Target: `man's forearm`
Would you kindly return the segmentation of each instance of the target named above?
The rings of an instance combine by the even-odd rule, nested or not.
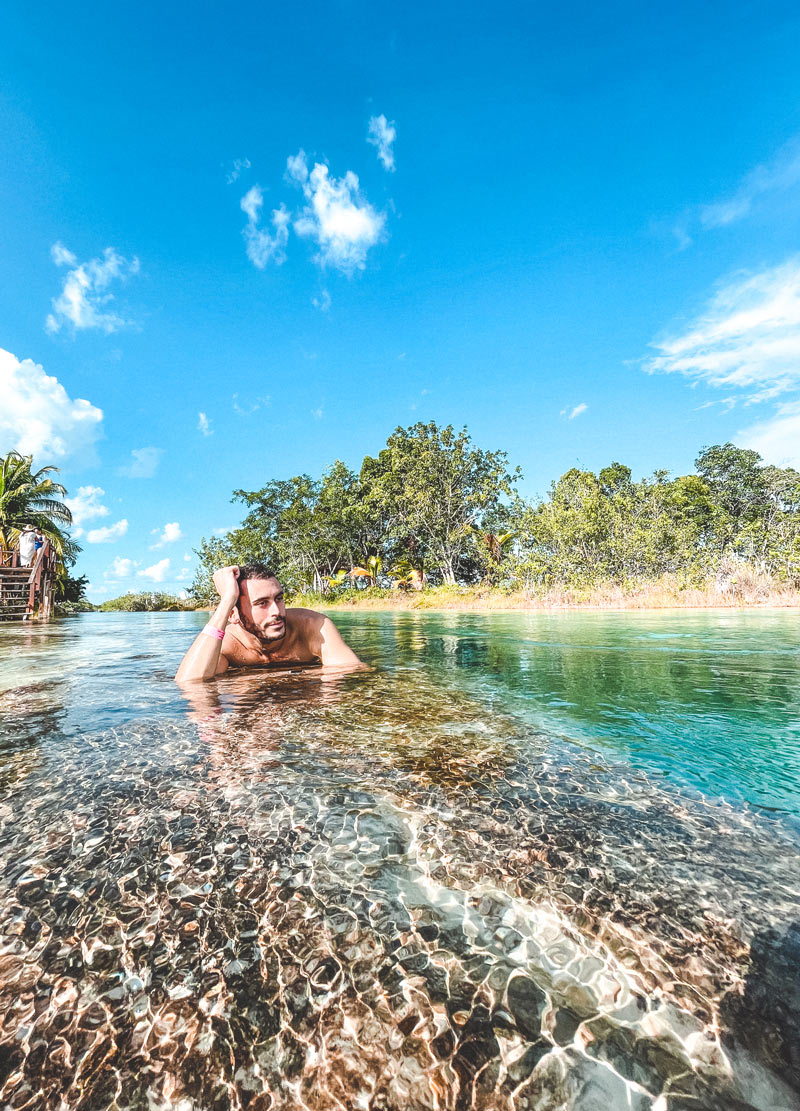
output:
[[[183,658],[175,677],[177,681],[204,679],[212,678],[217,672],[222,644],[222,639],[201,630]],[[206,628],[215,629],[224,634],[230,615],[237,601],[237,596],[221,599],[215,610],[209,619]]]

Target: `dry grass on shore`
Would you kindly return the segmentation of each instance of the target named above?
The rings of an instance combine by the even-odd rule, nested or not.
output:
[[[800,591],[788,585],[775,583],[758,576],[747,575],[721,588],[713,583],[703,587],[681,587],[678,582],[669,578],[636,586],[625,587],[618,584],[607,584],[585,589],[569,588],[551,588],[546,590],[509,592],[484,586],[430,587],[422,591],[405,593],[394,590],[349,590],[338,595],[303,594],[292,598],[290,605],[328,609],[421,610],[430,609],[484,612],[523,611],[703,609],[738,608],[779,608],[800,607]]]

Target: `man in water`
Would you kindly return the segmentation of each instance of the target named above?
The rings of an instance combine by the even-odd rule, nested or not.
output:
[[[207,679],[226,671],[231,667],[256,667],[287,668],[317,663],[327,668],[354,668],[364,665],[345,643],[332,621],[320,612],[301,608],[286,609],[283,590],[274,573],[262,564],[253,563],[241,567],[235,566],[221,568],[214,572],[213,579],[220,601],[208,623],[196,638],[184,657],[176,675],[178,681]]]

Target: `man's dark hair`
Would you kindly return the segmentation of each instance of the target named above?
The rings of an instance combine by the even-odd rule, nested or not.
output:
[[[240,584],[249,579],[257,580],[278,579],[277,574],[262,563],[258,562],[254,562],[239,566],[239,572],[238,581]]]

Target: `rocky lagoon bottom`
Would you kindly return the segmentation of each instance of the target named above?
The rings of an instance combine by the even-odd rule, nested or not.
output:
[[[353,612],[334,615],[347,639],[373,670],[329,681],[318,672],[235,674],[182,692],[170,678],[204,614],[91,614],[41,627],[0,627],[0,1106],[4,1109],[371,1109],[518,1109],[522,1111],[789,1111],[800,1104],[800,613],[457,615]]]

